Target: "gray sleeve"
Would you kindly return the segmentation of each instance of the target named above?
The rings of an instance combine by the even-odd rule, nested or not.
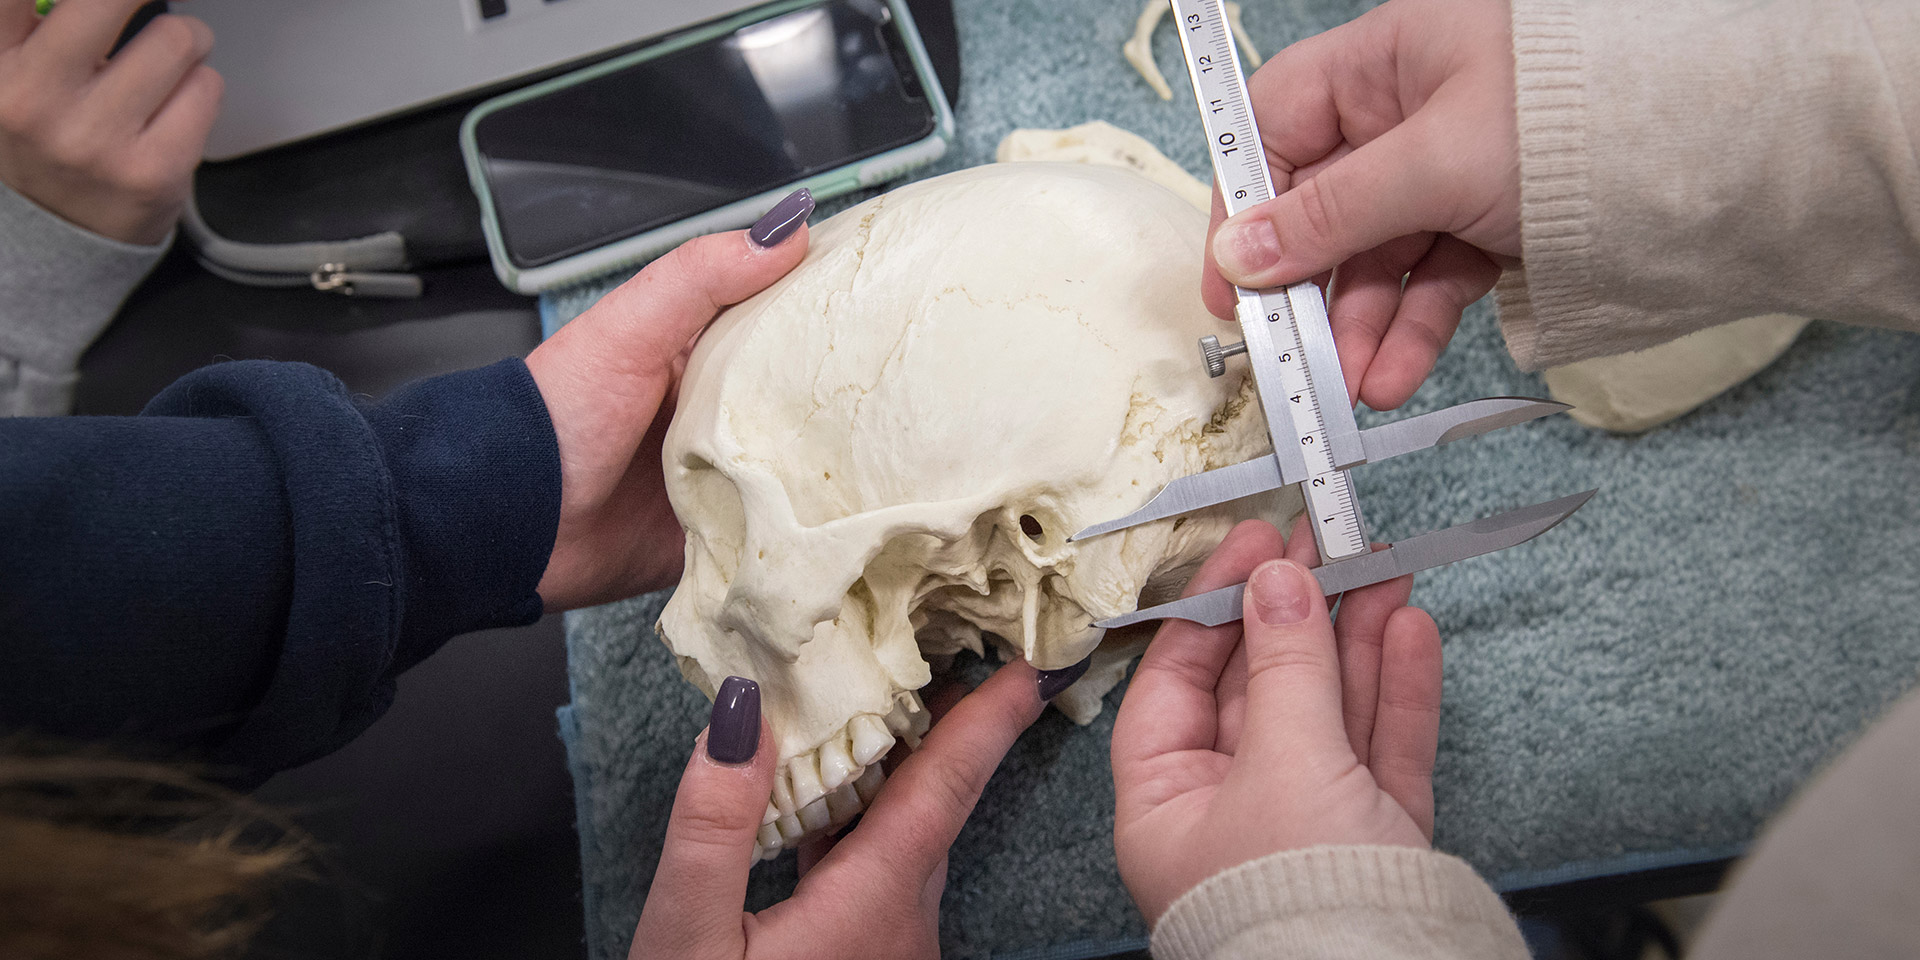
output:
[[[69,223],[0,183],[0,416],[54,416],[68,412],[80,357],[109,323],[127,296],[161,258],[172,241],[172,236],[153,246],[133,245],[101,236]]]

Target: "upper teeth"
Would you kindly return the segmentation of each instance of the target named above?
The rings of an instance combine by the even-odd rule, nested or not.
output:
[[[755,857],[770,860],[782,850],[846,824],[870,802],[885,778],[878,763],[890,750],[898,737],[914,747],[931,720],[915,693],[903,692],[885,717],[869,714],[858,715],[812,751],[795,757],[776,771],[771,794],[756,840]]]

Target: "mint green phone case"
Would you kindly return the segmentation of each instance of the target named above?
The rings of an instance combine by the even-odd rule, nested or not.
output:
[[[643,263],[693,237],[747,226],[786,194],[805,186],[819,201],[892,179],[909,169],[929,163],[943,155],[953,139],[953,113],[904,0],[886,0],[910,55],[914,71],[934,113],[933,131],[923,139],[552,263],[530,268],[517,267],[508,257],[475,135],[476,124],[493,112],[719,37],[751,24],[816,4],[821,0],[784,0],[752,9],[625,55],[485,101],[469,112],[462,125],[460,139],[470,183],[481,205],[482,223],[495,273],[506,287],[530,295]]]

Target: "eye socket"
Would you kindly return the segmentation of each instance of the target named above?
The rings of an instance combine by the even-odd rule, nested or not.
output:
[[[1023,533],[1030,539],[1039,542],[1043,539],[1044,529],[1041,523],[1031,515],[1022,515],[1019,522]]]

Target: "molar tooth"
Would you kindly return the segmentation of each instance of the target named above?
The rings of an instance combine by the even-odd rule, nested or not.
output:
[[[757,861],[770,859],[765,849],[757,841],[752,850],[751,861]]]
[[[798,814],[799,821],[807,834],[817,834],[829,828],[831,824],[831,814],[827,806],[826,797],[822,795],[801,808]]]
[[[806,833],[805,829],[799,821],[797,814],[783,814],[776,823],[778,831],[784,842],[789,843],[795,842]]]
[[[821,782],[814,752],[808,752],[792,759],[788,764],[792,777],[792,799],[797,808],[803,809],[826,793],[826,789]]]
[[[793,798],[790,774],[783,768],[775,770],[771,802],[781,814],[792,814],[797,808]]]
[[[862,714],[855,717],[849,726],[852,732],[852,759],[863,767],[871,767],[891,749],[894,739],[879,718],[870,714]]]
[[[772,802],[769,802],[763,816],[762,823],[763,827],[777,820],[781,813]]]
[[[771,859],[770,853],[777,853],[785,844],[776,824],[772,823],[762,824],[757,836],[757,845],[763,852],[762,859]]]
[[[825,798],[830,816],[831,827],[837,829],[848,822],[864,808],[854,786],[850,781],[829,793]]]
[[[885,776],[880,765],[875,764],[866,768],[853,785],[857,794],[863,803],[871,803],[874,797],[884,782]]]
[[[860,767],[850,755],[845,735],[836,735],[818,748],[818,764],[821,784],[824,789],[831,791],[846,783],[858,774]]]

